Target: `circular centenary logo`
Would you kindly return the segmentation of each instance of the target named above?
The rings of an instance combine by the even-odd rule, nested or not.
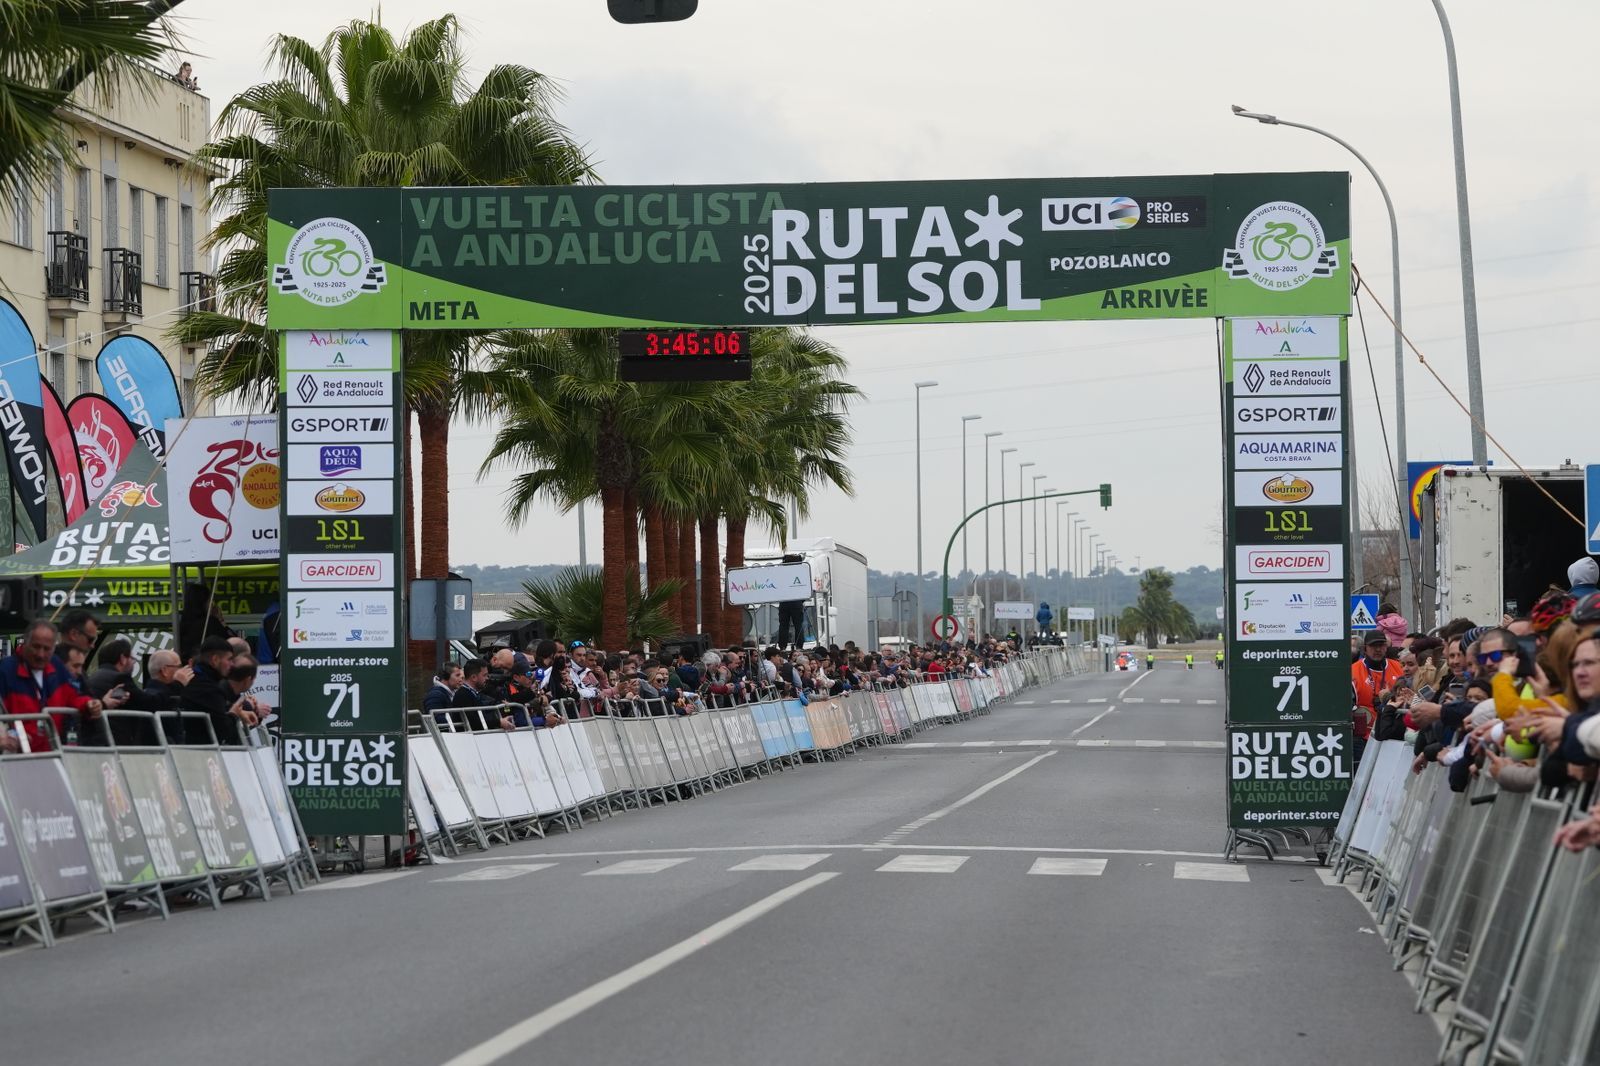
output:
[[[365,293],[378,291],[385,282],[383,265],[376,262],[370,242],[360,228],[342,218],[324,217],[309,222],[295,231],[289,242],[283,264],[275,266],[274,279],[281,293],[297,292],[308,301],[323,306],[339,306]]]
[[[1275,291],[1290,290],[1326,273],[1324,250],[1328,247],[1323,226],[1309,210],[1292,202],[1276,201],[1259,206],[1247,215],[1237,232],[1232,252],[1240,261],[1230,265],[1230,276],[1247,278],[1260,287]]]

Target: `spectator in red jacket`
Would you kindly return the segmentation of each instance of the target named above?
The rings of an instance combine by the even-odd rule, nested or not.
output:
[[[54,624],[41,620],[31,624],[17,653],[0,660],[0,701],[8,714],[28,714],[49,713],[61,738],[100,729],[98,719],[103,708],[120,706],[120,701],[93,699],[75,689],[63,664],[54,658],[59,634]],[[0,750],[13,752],[21,750],[21,736],[25,737],[29,751],[47,751],[52,746],[47,732],[37,720],[17,724],[0,739]]]

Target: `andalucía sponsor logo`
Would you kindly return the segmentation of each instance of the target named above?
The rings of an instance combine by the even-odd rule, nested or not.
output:
[[[1331,277],[1338,268],[1338,250],[1327,242],[1322,225],[1308,209],[1292,202],[1276,201],[1259,206],[1247,215],[1237,231],[1234,246],[1224,251],[1223,269],[1232,280],[1247,279],[1260,287],[1274,291],[1293,290],[1318,277]]]
[[[301,226],[290,239],[284,263],[273,266],[273,283],[281,294],[297,293],[308,302],[327,307],[339,306],[368,293],[378,293],[387,282],[385,266],[375,260],[370,242],[360,228],[343,219],[324,216]]]

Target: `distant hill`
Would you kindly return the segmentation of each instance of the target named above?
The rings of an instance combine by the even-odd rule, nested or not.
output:
[[[1029,577],[1025,583],[1026,598],[1036,603],[1042,600],[1058,607],[1075,604],[1090,605],[1106,595],[1115,614],[1136,601],[1140,576],[1117,570],[1105,577],[1075,579],[1070,576]],[[1174,572],[1174,599],[1188,607],[1196,619],[1203,623],[1215,617],[1215,609],[1223,605],[1223,571],[1202,566]],[[519,593],[523,581],[548,578],[566,567],[557,565],[495,566],[460,565],[454,568],[461,576],[473,580],[475,593]],[[869,570],[869,595],[891,598],[896,591],[915,589],[916,579],[911,573]],[[986,600],[1019,597],[1015,578],[1005,579],[1009,589],[1002,594],[1001,576],[978,577],[980,595],[989,587]],[[932,612],[940,595],[937,575],[924,579],[922,594],[926,599],[925,608]],[[951,578],[951,595],[964,594],[970,587],[972,575]],[[885,616],[891,613],[886,604],[880,611]]]

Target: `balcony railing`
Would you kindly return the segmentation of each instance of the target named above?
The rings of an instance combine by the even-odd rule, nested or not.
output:
[[[142,314],[142,253],[126,248],[107,248],[106,252],[105,307],[106,312],[136,315]]]
[[[207,273],[190,271],[181,273],[182,312],[186,314],[194,312],[216,312],[216,282],[214,276]]]
[[[68,231],[51,231],[47,234],[46,287],[48,297],[86,301],[88,296],[88,242],[84,235]]]

